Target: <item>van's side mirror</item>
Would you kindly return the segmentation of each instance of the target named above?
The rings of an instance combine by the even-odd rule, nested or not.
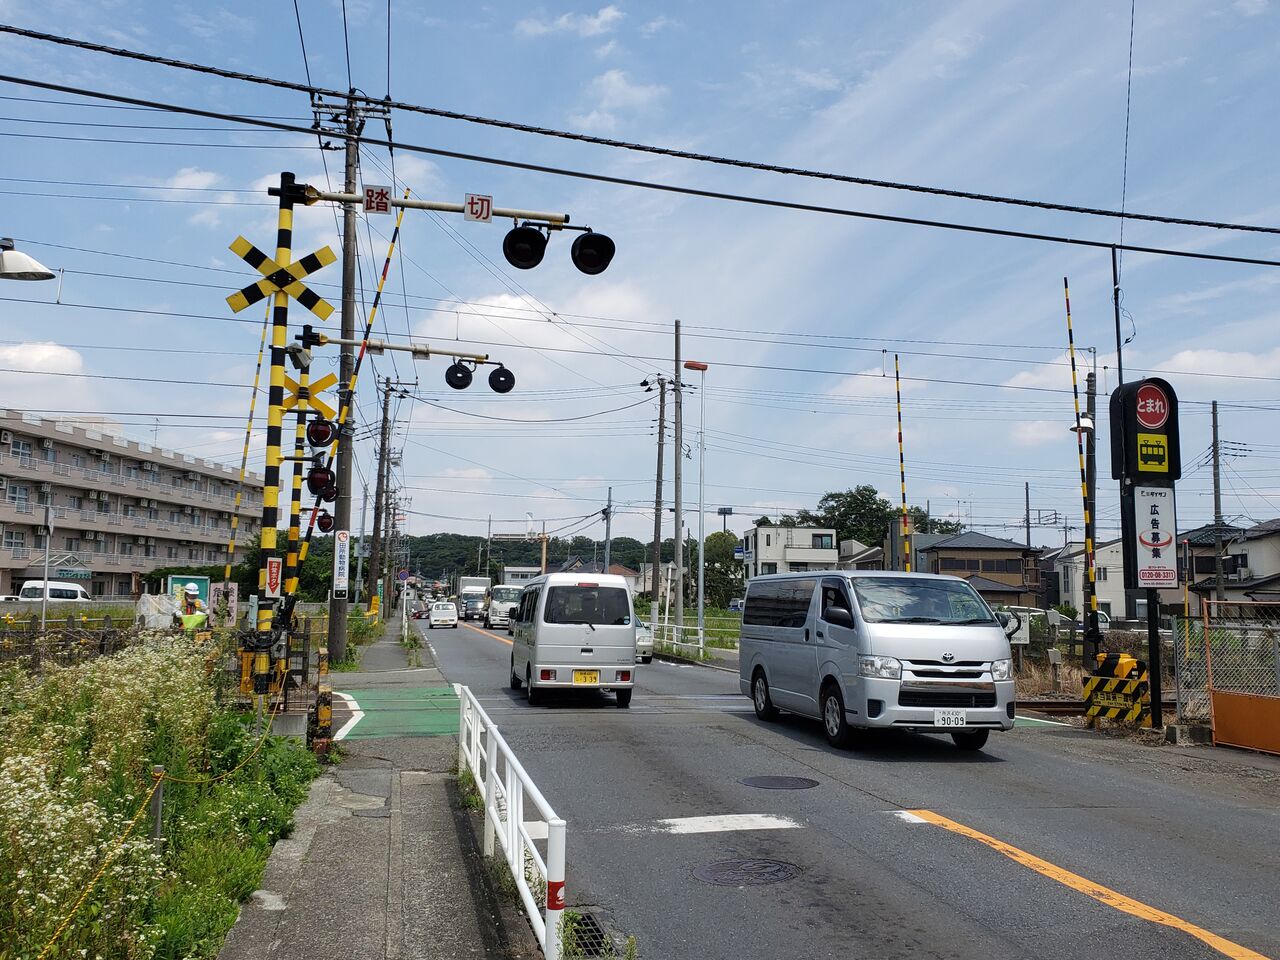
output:
[[[1021,629],[1022,623],[1021,618],[1015,613],[1004,611],[997,611],[995,615],[1002,627],[1006,637],[1012,637]]]
[[[830,625],[853,629],[854,623],[852,613],[848,610],[842,607],[833,607],[826,608],[822,618]]]

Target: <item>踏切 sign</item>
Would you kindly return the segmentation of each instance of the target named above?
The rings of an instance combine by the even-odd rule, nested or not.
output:
[[[1174,492],[1172,487],[1134,486],[1134,498],[1137,584],[1139,588],[1163,588],[1175,586],[1177,582],[1177,552],[1174,545],[1176,526]]]
[[[281,599],[282,574],[283,568],[283,559],[279,557],[268,557],[266,561],[266,583],[265,596],[270,599]]]
[[[464,220],[484,222],[491,222],[493,206],[491,196],[472,194],[466,194],[464,202]]]
[[[391,187],[382,185],[363,185],[363,208],[366,213],[390,214],[392,210],[391,199]]]

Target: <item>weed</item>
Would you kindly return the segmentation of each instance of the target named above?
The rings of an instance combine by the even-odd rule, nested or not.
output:
[[[475,780],[469,769],[463,769],[458,776],[458,788],[461,799],[461,804],[464,809],[473,810],[483,810],[484,803],[477,788]]]

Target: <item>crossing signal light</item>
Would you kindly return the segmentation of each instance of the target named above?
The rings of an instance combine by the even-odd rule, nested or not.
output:
[[[326,511],[322,511],[317,518],[317,525],[322,533],[329,533],[334,529],[335,523],[334,518]]]
[[[465,389],[472,383],[473,375],[472,370],[460,361],[456,361],[447,368],[445,376],[447,384],[454,389],[459,390]]]
[[[526,224],[514,228],[506,234],[503,243],[503,253],[510,264],[519,269],[530,269],[537,266],[542,261],[547,243],[547,236],[536,228]]]
[[[337,428],[335,424],[325,418],[316,418],[307,423],[306,434],[309,444],[314,447],[323,447],[331,445],[337,436]]]
[[[319,495],[322,501],[329,503],[336,501],[339,492],[336,484],[330,484],[321,491]]]
[[[309,469],[306,476],[306,482],[308,490],[313,496],[323,497],[326,492],[332,489],[336,499],[336,476],[333,470],[323,466],[316,465]]]
[[[508,393],[514,388],[515,382],[514,374],[504,366],[500,364],[490,374],[488,379],[491,389],[496,392],[502,394]]]
[[[590,231],[578,236],[574,241],[571,248],[571,260],[582,273],[589,275],[598,275],[608,267],[616,251],[615,243],[608,236]]]

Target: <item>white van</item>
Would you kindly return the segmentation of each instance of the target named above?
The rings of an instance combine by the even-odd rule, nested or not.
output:
[[[74,582],[54,581],[48,581],[48,602],[88,602],[92,599],[83,586]],[[24,582],[19,593],[19,601],[42,601],[45,590],[45,581],[33,581]]]
[[[547,691],[575,689],[613,690],[620,709],[630,706],[635,678],[636,625],[631,596],[623,576],[599,574],[556,573],[536,577],[525,586],[513,616],[510,682],[512,689],[526,688],[529,704],[539,703]]]
[[[1008,630],[1017,628],[1015,618],[997,616],[969,584],[956,577],[886,571],[825,571],[755,577],[748,583],[740,642],[740,689],[752,698],[758,718],[771,721],[780,710],[822,720],[829,743],[844,747],[851,739],[851,728],[901,728],[929,732],[947,732],[961,749],[981,750],[991,730],[1008,730],[1014,726],[1015,696]]]
[[[523,585],[507,585],[493,586],[489,589],[487,597],[488,602],[484,619],[484,628],[491,629],[496,626],[507,626],[510,622],[511,615],[519,601],[522,593]]]

